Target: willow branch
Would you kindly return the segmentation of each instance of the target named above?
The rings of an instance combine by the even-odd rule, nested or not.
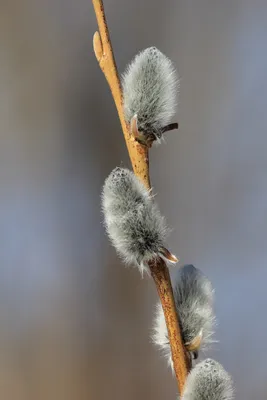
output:
[[[143,182],[147,188],[150,188],[148,149],[144,146],[140,145],[130,134],[130,129],[124,118],[122,99],[122,92],[112,48],[104,12],[103,4],[101,0],[92,0],[94,7],[99,29],[99,32],[95,32],[93,40],[93,44],[96,57],[103,72],[106,78],[112,93],[120,120],[126,143],[129,154],[134,172]]]
[[[100,67],[104,74],[111,90],[121,124],[127,147],[134,172],[148,189],[150,189],[149,164],[149,159],[148,148],[139,143],[130,133],[130,128],[124,118],[122,93],[121,86],[114,57],[107,24],[104,11],[102,0],[92,0],[97,20],[99,31],[95,32],[93,40],[94,52]],[[156,286],[162,305],[168,330],[174,368],[178,383],[179,392],[182,393],[185,382],[190,366],[189,360],[182,339],[175,306],[174,301],[172,287],[168,269],[165,263],[162,259],[158,259],[155,263],[150,263],[150,270]]]

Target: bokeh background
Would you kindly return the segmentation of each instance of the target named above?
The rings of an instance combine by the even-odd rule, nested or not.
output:
[[[100,192],[105,177],[117,165],[130,166],[115,107],[106,82],[97,64],[92,48],[92,35],[97,28],[91,0],[24,0],[2,0],[0,16],[0,274],[0,397],[7,400],[105,400],[147,400],[176,399],[176,382],[150,340],[152,318],[157,297],[153,283],[147,278],[141,280],[137,270],[123,267],[105,236],[100,209]],[[208,275],[216,288],[217,336],[219,343],[207,354],[219,360],[234,377],[237,400],[265,399],[267,391],[266,349],[267,209],[267,78],[267,1],[155,0],[105,0],[106,11],[118,67],[121,72],[139,49],[155,45],[173,60],[181,77],[180,103],[177,116],[181,128],[168,134],[167,143],[151,150],[151,176],[159,204],[173,230],[169,242],[170,247],[180,258],[182,263],[193,263]]]

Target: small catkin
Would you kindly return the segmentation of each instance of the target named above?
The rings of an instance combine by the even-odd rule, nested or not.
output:
[[[214,332],[215,318],[213,311],[213,289],[211,283],[201,271],[192,265],[186,265],[177,271],[173,285],[174,298],[180,325],[183,340],[188,350],[196,352],[207,348],[209,344],[213,342],[212,336]],[[159,346],[163,353],[168,358],[168,364],[173,368],[170,346],[168,337],[168,333],[161,304],[159,302],[156,309],[154,328],[154,333],[152,337],[154,343]],[[194,340],[196,343],[194,348]]]
[[[144,270],[149,271],[147,263],[158,257],[163,257],[166,250],[164,246],[164,242],[167,234],[167,229],[164,217],[160,214],[159,210],[150,193],[136,176],[130,171],[126,169],[117,167],[111,173],[106,180],[104,184],[102,196],[102,207],[104,215],[106,230],[111,240],[119,255],[123,258],[125,262],[138,266],[142,274]]]
[[[164,127],[170,123],[172,118],[176,111],[176,98],[179,87],[179,81],[175,70],[170,60],[155,47],[150,47],[140,52],[129,65],[122,77],[122,81],[125,119],[129,124],[133,117],[137,116],[137,129],[145,136],[154,136],[154,140],[160,140]]]
[[[181,400],[231,400],[234,398],[234,394],[233,385],[231,377],[225,370],[221,364],[211,359],[206,359],[195,366],[191,371],[188,376],[186,381],[183,395]]]

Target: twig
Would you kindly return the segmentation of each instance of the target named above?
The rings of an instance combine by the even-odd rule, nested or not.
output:
[[[95,32],[93,40],[94,49],[96,57],[110,87],[117,109],[129,154],[134,172],[149,190],[150,188],[148,148],[139,143],[130,133],[130,128],[124,118],[122,92],[120,82],[114,57],[103,6],[102,0],[92,0],[94,7],[99,29],[99,32]],[[155,282],[162,305],[168,330],[174,368],[178,383],[179,392],[182,393],[185,382],[190,366],[188,355],[183,344],[174,301],[172,288],[168,269],[165,263],[162,259],[158,259],[156,262],[150,265],[151,274]]]

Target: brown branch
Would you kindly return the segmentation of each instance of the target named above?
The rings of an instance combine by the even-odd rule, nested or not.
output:
[[[186,378],[191,366],[191,359],[188,352],[186,352],[182,339],[179,327],[176,309],[175,306],[169,271],[164,262],[160,257],[154,264],[150,263],[150,271],[156,285],[164,313],[166,323],[168,330],[169,341],[171,347],[173,364],[178,384],[179,393],[182,394]]]
[[[149,167],[148,148],[139,143],[130,133],[130,128],[124,118],[122,92],[112,48],[103,6],[102,0],[92,0],[94,7],[98,25],[99,31],[94,34],[93,43],[96,57],[110,87],[117,109],[129,154],[134,172],[149,190],[150,188]],[[178,383],[179,392],[182,393],[186,377],[190,367],[190,363],[182,339],[173,297],[173,293],[168,269],[164,261],[159,258],[156,262],[150,265],[151,274],[156,285],[163,309],[169,334],[169,338],[174,367]]]

